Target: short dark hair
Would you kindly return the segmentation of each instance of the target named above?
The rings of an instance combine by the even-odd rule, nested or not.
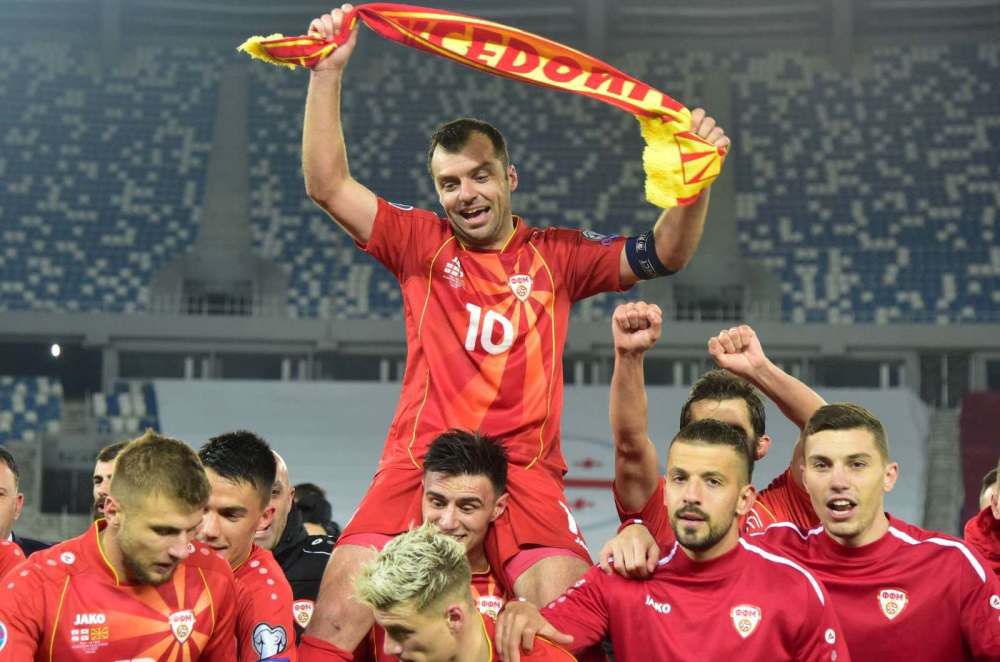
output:
[[[133,499],[153,495],[161,495],[188,506],[193,509],[203,508],[208,502],[211,488],[201,462],[193,449],[182,441],[159,435],[150,429],[142,436],[128,443],[118,456],[110,492],[115,499],[124,504],[133,503]]]
[[[326,491],[314,483],[304,482],[294,486],[295,492],[294,499],[297,503],[300,499],[315,496],[326,499]]]
[[[126,441],[115,442],[102,448],[98,453],[96,458],[98,462],[105,462],[105,463],[113,461],[126,446],[130,442]]]
[[[275,479],[277,463],[268,443],[254,433],[243,429],[213,437],[199,450],[198,454],[203,464],[221,477],[232,482],[250,484],[258,493],[263,508],[270,500],[271,492]]]
[[[680,418],[680,428],[683,428],[692,422],[691,408],[695,402],[710,400],[719,401],[733,399],[743,400],[746,405],[754,435],[752,450],[756,450],[757,440],[765,434],[765,411],[762,399],[756,388],[748,381],[724,369],[717,369],[707,372],[698,379],[692,387],[687,400],[682,408]]]
[[[423,473],[438,472],[450,476],[469,475],[474,476],[483,475],[489,479],[498,497],[506,491],[508,471],[508,457],[505,449],[497,439],[483,434],[456,429],[452,429],[438,436],[430,445],[424,459]]]
[[[501,162],[505,170],[510,164],[510,158],[505,138],[499,130],[487,122],[473,118],[464,117],[453,120],[439,126],[432,135],[427,154],[427,166],[432,175],[431,162],[435,149],[439,146],[448,153],[456,153],[464,147],[475,133],[483,134],[490,140],[493,146],[495,155]]]
[[[9,467],[14,477],[15,490],[19,484],[19,470],[16,461],[12,455],[7,449],[0,446],[0,463],[5,464]]]
[[[887,438],[884,428],[879,420],[867,409],[859,405],[851,403],[838,403],[826,405],[818,409],[809,420],[803,430],[803,439],[807,441],[809,437],[822,431],[838,430],[864,429],[871,433],[882,460],[888,462],[890,457]]]
[[[296,506],[300,512],[304,522],[309,523],[318,524],[325,527],[332,520],[332,506],[326,498],[314,492],[309,492],[296,501]]]
[[[994,467],[983,478],[979,492],[980,498],[984,492],[991,487],[997,485],[998,481],[998,468]]]
[[[746,475],[747,483],[751,482],[754,465],[754,455],[747,440],[746,432],[740,426],[713,419],[704,419],[689,423],[680,430],[671,442],[671,446],[678,442],[685,442],[698,444],[727,446],[733,448],[746,465]]]

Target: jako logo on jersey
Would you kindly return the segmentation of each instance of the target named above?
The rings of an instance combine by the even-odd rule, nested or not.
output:
[[[647,594],[645,598],[645,606],[650,607],[655,611],[661,614],[669,614],[672,609],[670,604],[665,602],[658,602],[654,600]]]
[[[464,286],[464,277],[465,275],[458,257],[454,257],[444,266],[444,276],[445,278],[453,288],[460,288]]]
[[[193,630],[195,622],[195,618],[192,610],[185,610],[172,613],[168,616],[168,621],[175,637],[181,645],[187,640]]]
[[[907,604],[908,600],[908,596],[904,591],[897,589],[883,589],[878,592],[878,599],[882,612],[890,621],[896,618],[903,611]]]
[[[510,276],[508,282],[509,286],[514,295],[521,301],[525,302],[531,292],[533,281],[532,277],[528,275],[519,275]]]
[[[303,628],[307,627],[311,619],[314,608],[314,602],[307,599],[294,600],[292,607],[293,611],[293,616],[296,622]]]
[[[762,618],[762,613],[760,608],[752,605],[743,604],[735,606],[731,610],[731,618],[734,626],[738,634],[744,639],[750,636],[757,628]]]
[[[260,623],[255,626],[252,636],[252,641],[254,648],[258,655],[260,660],[268,659],[281,652],[286,648],[288,641],[287,635],[285,629],[280,626],[273,627],[266,623]]]
[[[97,625],[106,623],[106,616],[102,613],[77,613],[75,617],[73,624],[77,626],[84,625]]]

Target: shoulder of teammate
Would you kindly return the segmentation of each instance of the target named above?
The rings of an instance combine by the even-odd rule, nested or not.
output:
[[[0,544],[0,580],[14,567],[25,561],[26,556],[18,545],[10,541],[2,541]]]
[[[803,599],[821,606],[828,606],[829,600],[825,588],[819,579],[804,565],[794,558],[775,550],[770,550],[756,543],[756,535],[749,538],[740,538],[739,543],[748,554],[748,562],[759,569],[753,573],[755,577],[763,576],[774,577],[775,581],[767,581],[768,586],[780,587],[781,594],[776,592],[774,596],[779,597],[793,586],[798,586],[803,592]],[[793,605],[796,601],[790,601]]]
[[[58,590],[59,586],[66,583],[68,575],[67,565],[56,562],[55,566],[48,564],[49,558],[43,559],[41,565],[36,562],[41,552],[33,555],[31,560],[22,561],[9,571],[0,584],[0,662],[21,662],[34,659],[37,649],[45,634],[47,594]]]
[[[387,267],[398,276],[405,272],[408,266],[421,266],[422,253],[434,245],[442,243],[447,237],[451,236],[451,229],[447,220],[430,211],[378,198],[376,216],[367,242],[356,244],[361,248]]]
[[[224,583],[231,582],[233,577],[233,573],[227,561],[216,551],[200,542],[191,542],[192,551],[182,563],[188,566],[201,570],[209,580],[220,580]]]
[[[757,546],[766,551],[788,556],[799,561],[807,556],[823,530],[821,526],[811,529],[803,529],[791,522],[775,522],[760,530],[745,532],[745,540],[749,543]]]
[[[989,565],[981,555],[963,540],[947,534],[922,528],[889,515],[890,524],[889,533],[905,545],[911,547],[920,554],[932,557],[939,563],[947,563],[951,568],[950,579],[962,577],[972,580],[974,585],[988,584],[992,574],[989,569]],[[949,576],[939,572],[942,578]]]
[[[242,654],[256,653],[261,660],[279,653],[294,654],[295,635],[292,590],[282,570],[270,551],[255,546],[250,558],[237,570],[237,588],[239,607],[236,626]]]

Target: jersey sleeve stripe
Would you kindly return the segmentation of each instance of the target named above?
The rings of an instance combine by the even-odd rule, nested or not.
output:
[[[204,589],[208,596],[210,613],[212,621],[212,634],[214,634],[216,629],[216,615],[214,601],[215,597],[212,592],[210,584],[204,574],[203,570],[199,567],[197,569],[203,583]]]
[[[897,538],[911,545],[918,545],[924,543],[932,543],[940,546],[956,548],[963,554],[983,583],[986,583],[987,577],[985,570],[982,565],[965,545],[959,541],[936,537],[933,537],[922,540],[918,540],[906,533],[890,526],[889,532]]]
[[[70,581],[71,577],[67,576],[64,583],[60,596],[56,612],[53,621],[52,633],[49,646],[49,661],[52,662],[54,654],[54,646],[58,629],[61,612]]]
[[[746,542],[744,539],[740,538],[739,543],[748,551],[759,555],[765,559],[772,562],[790,567],[801,573],[808,581],[815,592],[820,603],[825,606],[825,598],[822,590],[818,582],[806,569],[794,562],[786,558],[771,553],[766,551],[761,548]]]

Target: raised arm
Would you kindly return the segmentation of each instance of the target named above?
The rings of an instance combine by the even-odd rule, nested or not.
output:
[[[652,231],[656,256],[664,268],[670,272],[680,271],[691,259],[700,242],[709,205],[710,188],[705,188],[696,201],[686,206],[677,206],[662,212],[656,222]],[[692,111],[692,130],[716,147],[727,149],[732,145],[730,139],[712,117],[707,117],[705,109],[697,108]],[[639,279],[629,263],[626,251],[622,250],[620,264],[620,277],[623,286],[635,284]]]
[[[745,324],[722,331],[708,341],[708,349],[719,366],[751,382],[774,403],[789,420],[802,429],[814,413],[827,403],[814,390],[785,371],[768,359],[754,330]],[[793,449],[791,464],[792,474],[797,483],[801,485],[801,441]]]
[[[615,490],[621,505],[626,512],[636,512],[642,509],[655,490],[660,479],[656,448],[648,434],[648,407],[644,381],[644,353],[656,343],[662,329],[662,313],[659,307],[641,302],[630,302],[617,307],[611,320],[615,349],[615,365],[611,382],[610,405],[610,421],[614,445],[615,465]]]
[[[349,170],[341,114],[341,86],[344,70],[356,44],[358,35],[356,28],[348,40],[315,67],[311,74],[306,104],[303,135],[302,163],[307,195],[356,241],[367,243],[376,217],[377,199],[374,193],[353,179]],[[352,5],[347,4],[311,21],[309,31],[330,39],[340,30],[346,12],[352,9]]]

